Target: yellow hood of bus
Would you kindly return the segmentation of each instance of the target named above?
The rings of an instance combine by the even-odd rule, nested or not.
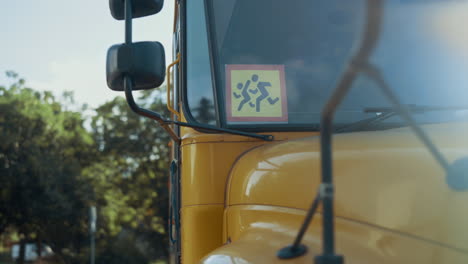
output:
[[[383,131],[339,134],[333,137],[333,164],[335,187],[335,216],[339,218],[401,234],[406,236],[462,251],[468,253],[468,191],[455,191],[447,185],[444,171],[409,128],[402,128]],[[320,149],[319,136],[305,139],[288,141],[259,147],[244,154],[233,167],[228,182],[226,194],[226,211],[244,206],[265,206],[303,211],[308,209],[317,191],[320,180]],[[450,162],[468,157],[468,124],[456,124],[428,125],[423,127],[435,144]],[[226,230],[232,230],[232,226]]]

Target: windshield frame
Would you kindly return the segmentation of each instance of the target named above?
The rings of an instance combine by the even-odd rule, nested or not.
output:
[[[309,123],[254,123],[231,123],[227,121],[227,115],[226,111],[227,103],[225,100],[224,83],[222,83],[224,71],[224,65],[220,65],[221,61],[218,57],[223,55],[219,54],[216,33],[216,25],[212,22],[216,20],[215,5],[217,3],[212,0],[202,0],[205,8],[205,22],[207,38],[209,60],[211,71],[211,81],[214,104],[214,111],[216,115],[217,123],[218,127],[248,131],[262,132],[263,131],[315,131],[319,130],[320,126],[319,122]],[[184,110],[188,115],[190,122],[198,123],[188,110],[187,98],[184,98]],[[334,125],[337,129],[345,125],[349,125],[352,121],[346,122],[335,123]],[[187,97],[186,74],[184,74],[184,96]],[[391,122],[391,126],[404,126],[404,122]],[[186,54],[182,54],[185,61],[186,59]],[[185,52],[186,41],[183,42]],[[364,119],[366,116],[364,112],[362,114]],[[188,12],[187,11],[184,7],[184,12]],[[184,38],[185,36],[185,26],[184,29]],[[183,1],[181,2],[185,4],[187,2]],[[184,64],[188,64],[186,60]]]
[[[262,124],[257,123],[241,124],[227,124],[226,103],[224,100],[224,95],[221,91],[222,87],[224,87],[219,77],[222,73],[222,68],[217,57],[217,52],[218,44],[216,40],[214,18],[213,14],[214,14],[213,0],[204,0],[205,4],[205,15],[206,19],[208,40],[210,59],[215,102],[216,112],[218,119],[219,125],[224,128],[236,129],[248,131],[262,132],[271,131],[293,131],[291,132],[300,131],[320,131],[320,123],[302,124],[293,124],[289,123],[283,124],[276,124],[272,123]]]
[[[180,91],[182,103],[182,110],[185,118],[188,123],[199,124],[203,124],[200,122],[198,122],[191,112],[188,101],[188,92],[187,63],[188,65],[187,56],[187,5],[185,0],[180,1],[180,23],[181,27],[180,32],[180,41],[181,51],[180,49],[181,56],[180,69],[181,83]],[[219,126],[219,117],[216,104],[215,106],[216,120],[216,126],[220,127]],[[213,67],[210,65],[211,71],[213,71]],[[210,64],[212,60],[210,53]],[[211,77],[213,80],[213,73],[211,73]],[[215,90],[214,85],[214,81],[212,89]]]

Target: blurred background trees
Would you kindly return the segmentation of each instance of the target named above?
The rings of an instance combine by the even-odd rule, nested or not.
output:
[[[89,206],[97,206],[98,216],[96,263],[154,263],[165,260],[167,254],[168,168],[170,153],[168,136],[158,125],[131,112],[123,98],[118,97],[92,110],[74,104],[73,93],[65,93],[60,100],[49,92],[39,92],[25,86],[25,81],[12,72],[7,72],[14,84],[0,87],[0,240],[4,249],[13,243],[39,242],[51,246],[56,255],[55,261],[65,263],[89,263],[89,233],[88,218]],[[166,111],[165,104],[161,101],[160,90],[142,93],[139,102],[146,107],[162,112]]]

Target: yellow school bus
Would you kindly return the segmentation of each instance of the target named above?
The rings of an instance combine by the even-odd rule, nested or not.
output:
[[[107,82],[111,89],[125,92],[129,107],[138,114],[153,119],[171,135],[173,152],[170,175],[170,263],[234,263],[238,264],[257,263],[468,263],[468,65],[468,45],[462,31],[468,9],[465,1],[368,0],[175,0],[173,61],[166,68],[164,48],[157,42],[132,42],[132,19],[157,13],[163,8],[163,0],[109,0],[113,18],[125,21],[125,43],[110,47],[107,59]],[[131,91],[159,87],[166,78],[168,87],[167,102],[171,117],[138,107]]]

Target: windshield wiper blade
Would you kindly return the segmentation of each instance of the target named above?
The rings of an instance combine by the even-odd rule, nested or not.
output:
[[[398,111],[391,107],[369,107],[363,109],[363,113],[375,113],[376,115],[372,117],[368,118],[346,125],[343,127],[336,129],[336,132],[339,133],[355,131],[361,130],[381,122],[398,114]],[[406,108],[407,111],[413,113],[422,113],[436,111],[459,111],[468,110],[468,106],[428,106],[409,104],[411,105],[403,105],[402,107]]]
[[[358,121],[344,126],[335,130],[336,133],[340,133],[347,132],[362,130],[363,128],[368,127],[376,123],[378,123],[396,115],[397,115],[397,112],[393,111],[377,111],[373,112],[367,112],[370,113],[376,113],[376,115],[372,117],[361,120]]]
[[[412,104],[408,105],[401,105],[404,107],[409,111],[413,113],[419,113],[435,111],[457,111],[468,110],[468,106],[431,106],[417,105]],[[363,112],[366,113],[390,113],[388,112],[396,113],[396,110],[392,107],[367,107],[369,108],[364,108]]]
[[[220,132],[264,140],[267,141],[274,141],[274,135],[269,135],[259,134],[247,132],[225,128],[216,127],[211,125],[197,124],[183,122],[179,121],[164,119],[160,114],[155,112],[148,109],[142,108],[138,106],[134,99],[132,91],[132,87],[133,85],[129,77],[125,77],[124,80],[125,94],[127,102],[131,110],[137,114],[154,120],[158,122],[166,132],[168,132],[172,139],[177,142],[181,142],[179,136],[175,134],[174,130],[170,128],[169,124],[174,124],[176,125],[216,132]]]
[[[172,120],[165,120],[163,121],[169,124],[175,124],[181,126],[210,131],[215,132],[221,132],[236,135],[248,137],[265,140],[266,141],[271,141],[275,140],[273,135],[269,135],[259,134],[237,130],[225,128],[216,127],[211,125],[197,124],[178,121]]]

